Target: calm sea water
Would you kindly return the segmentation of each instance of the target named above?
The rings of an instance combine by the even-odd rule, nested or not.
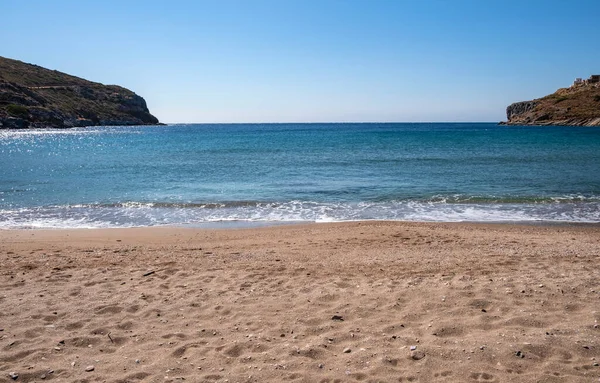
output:
[[[509,127],[486,123],[426,124],[391,124],[256,124],[182,125],[139,127],[99,127],[69,130],[0,131],[0,228],[117,227],[164,225],[200,225],[217,222],[256,223],[345,221],[349,220],[492,221],[600,222],[600,129],[572,127]]]

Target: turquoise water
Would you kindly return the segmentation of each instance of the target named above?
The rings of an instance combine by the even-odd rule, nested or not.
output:
[[[37,227],[117,227],[167,225],[200,225],[217,222],[245,223],[314,222],[379,219],[384,220],[500,222],[506,221],[600,222],[600,129],[577,127],[509,127],[486,123],[374,124],[199,124],[141,127],[98,127],[67,130],[0,131],[0,228]]]

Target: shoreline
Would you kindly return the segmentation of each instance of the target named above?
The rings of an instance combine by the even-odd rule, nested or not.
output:
[[[24,227],[8,228],[0,227],[0,232],[5,231],[46,231],[111,230],[148,229],[173,229],[196,230],[227,230],[250,229],[258,229],[276,227],[322,225],[334,225],[358,223],[363,224],[381,223],[400,224],[428,224],[435,225],[439,224],[456,225],[488,225],[511,226],[556,227],[595,227],[600,228],[600,222],[553,221],[443,221],[419,221],[397,220],[349,220],[345,221],[329,221],[325,222],[303,221],[221,221],[205,222],[190,224],[171,224],[148,226],[106,227]]]
[[[18,374],[17,381],[63,380],[178,382],[183,380],[207,382],[330,382],[337,381],[426,382],[559,382],[586,382],[599,380],[598,351],[600,347],[600,288],[600,227],[363,221],[343,223],[287,225],[233,230],[155,227],[118,229],[0,230],[0,383],[12,382],[11,372]]]
[[[181,226],[173,225],[132,227],[90,228],[30,228],[0,229],[0,241],[24,234],[37,235],[43,238],[62,237],[92,237],[96,238],[125,236],[131,238],[137,238],[142,243],[154,237],[168,237],[172,235],[192,237],[204,234],[214,233],[226,235],[229,233],[242,236],[246,233],[251,233],[255,236],[259,237],[272,232],[283,233],[304,232],[314,232],[338,230],[347,231],[352,231],[364,228],[380,228],[388,230],[405,228],[431,230],[442,229],[450,231],[496,231],[519,232],[520,230],[535,231],[542,233],[569,231],[598,233],[600,240],[600,223],[572,222],[443,222],[417,221],[366,220],[357,221],[329,222],[290,222],[274,224],[233,226],[221,225],[201,227],[190,225]]]

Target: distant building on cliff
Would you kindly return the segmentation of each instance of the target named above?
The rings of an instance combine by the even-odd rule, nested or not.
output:
[[[589,84],[600,83],[600,75],[591,75],[589,79],[584,80],[581,78],[576,78],[573,84],[573,86],[576,86],[585,84]]]

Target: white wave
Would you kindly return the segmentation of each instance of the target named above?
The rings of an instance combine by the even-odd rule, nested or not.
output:
[[[265,203],[265,204],[203,208],[197,205],[193,207],[176,206],[166,207],[159,204],[130,202],[119,206],[77,205],[6,210],[0,210],[0,228],[73,228],[77,227],[86,228],[173,225],[194,225],[213,222],[335,222],[369,220],[427,221],[438,222],[571,222],[600,223],[600,204],[596,202],[529,204],[454,204],[406,201],[402,202],[371,203],[367,202],[355,203],[323,203],[299,201],[291,201],[283,203]]]

